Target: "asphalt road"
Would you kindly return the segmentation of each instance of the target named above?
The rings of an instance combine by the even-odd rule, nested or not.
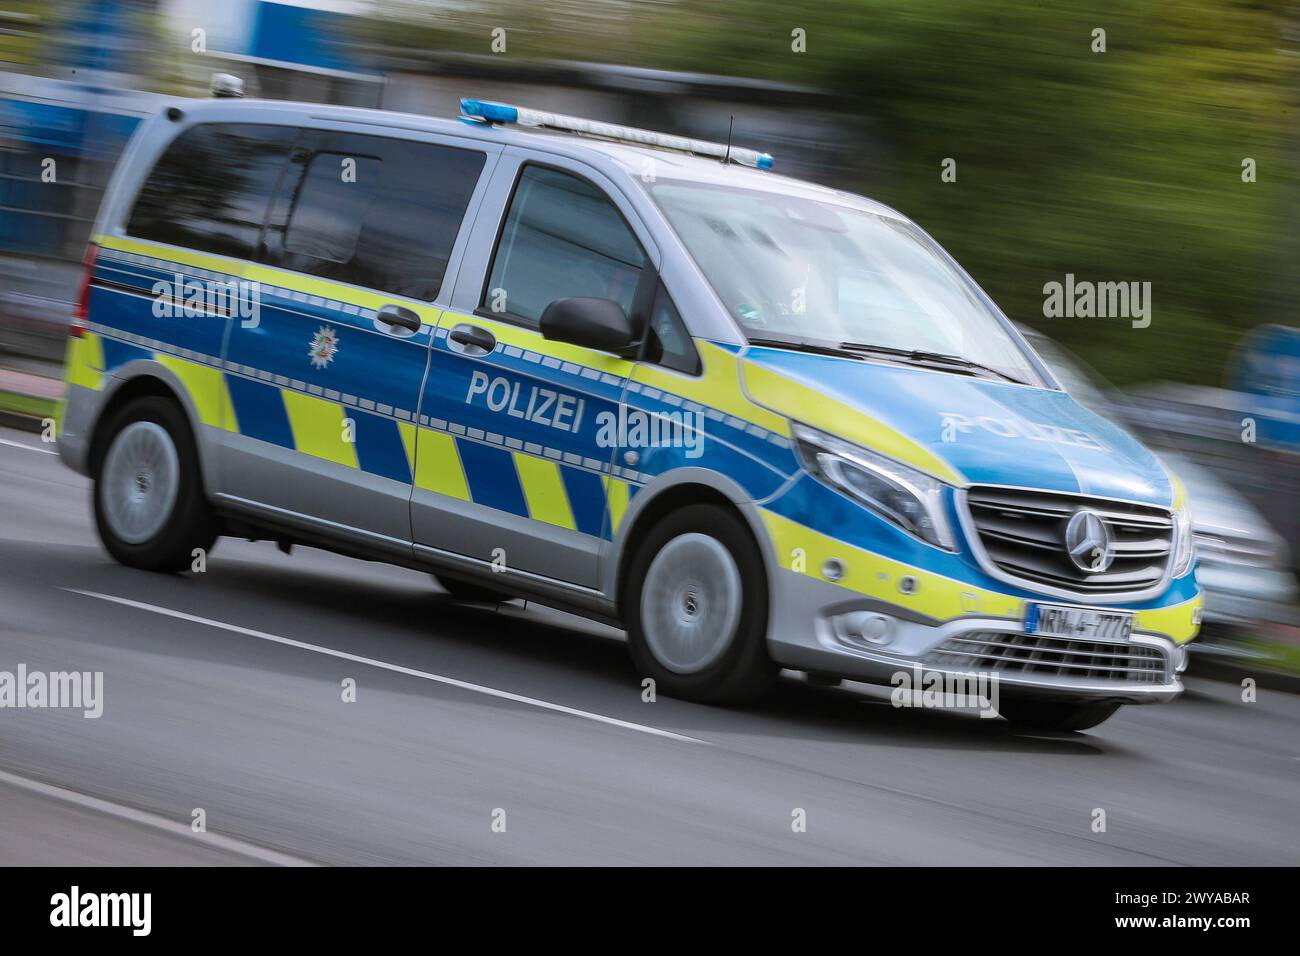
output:
[[[723,710],[666,699],[646,703],[617,631],[532,605],[494,608],[453,603],[424,575],[304,549],[286,557],[269,544],[220,541],[204,574],[160,577],[115,565],[93,533],[88,485],[30,435],[0,430],[0,671],[103,671],[103,715],[95,720],[76,710],[0,708],[0,864],[937,864],[1300,864],[1300,697],[1265,690],[1250,704],[1230,685],[1193,680],[1185,697],[1170,705],[1128,708],[1086,735],[1017,736],[1000,720],[891,707],[881,694],[812,688],[791,677],[762,709]],[[346,678],[356,680],[356,702],[342,700]],[[190,827],[196,808],[205,812],[206,833]],[[805,812],[806,832],[791,829],[796,808]],[[1105,810],[1105,832],[1093,832],[1096,808]]]

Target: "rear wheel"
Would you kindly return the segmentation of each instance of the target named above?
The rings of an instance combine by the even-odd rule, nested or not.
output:
[[[510,595],[481,585],[442,575],[434,574],[434,580],[455,599],[473,603],[501,603],[511,599]]]
[[[772,686],[777,669],[767,655],[766,638],[768,591],[758,548],[742,522],[734,513],[713,505],[688,506],[658,522],[631,558],[621,605],[629,635],[629,648],[637,668],[671,696],[711,703],[730,703],[756,700]]]
[[[1114,714],[1122,704],[1115,702],[1072,702],[1017,699],[999,701],[998,710],[1000,715],[1014,725],[1028,729],[1060,731],[1082,731],[1098,726]]]
[[[196,447],[185,415],[173,401],[158,397],[144,397],[124,405],[105,424],[106,446],[95,475],[94,502],[97,531],[107,551],[122,564],[147,570],[177,572],[191,567],[196,549],[211,550],[220,527],[204,495]]]

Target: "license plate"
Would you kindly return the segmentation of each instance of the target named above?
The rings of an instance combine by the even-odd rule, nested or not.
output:
[[[1026,633],[1083,640],[1121,642],[1128,640],[1132,629],[1132,613],[1031,603],[1027,607],[1025,626]]]

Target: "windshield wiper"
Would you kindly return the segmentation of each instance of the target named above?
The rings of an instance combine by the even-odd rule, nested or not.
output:
[[[913,350],[851,342],[845,342],[839,347],[849,351],[889,355],[919,364],[953,366],[967,370],[971,374],[982,372],[994,375],[1004,380],[1021,385],[1030,384],[1000,370],[965,358],[961,356],[923,350]]]
[[[824,341],[796,338],[750,337],[747,343],[751,345],[781,348],[812,353],[860,359],[861,353],[882,354],[915,363],[942,367],[955,371],[960,370],[972,375],[986,373],[1010,382],[1023,385],[1029,384],[998,369],[978,363],[957,355],[921,350],[913,350],[851,342],[844,342],[837,345]]]
[[[787,339],[783,338],[750,337],[747,344],[768,347],[783,348],[792,350],[850,358],[860,360],[860,356],[845,346],[838,346],[828,342],[822,342],[796,338]]]

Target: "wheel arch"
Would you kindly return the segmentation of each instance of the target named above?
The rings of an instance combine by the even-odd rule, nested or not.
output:
[[[97,475],[105,450],[107,438],[105,426],[116,411],[135,399],[143,397],[158,397],[174,401],[181,409],[187,422],[199,456],[201,476],[206,494],[210,497],[213,493],[214,458],[204,436],[196,406],[186,386],[172,370],[156,361],[142,359],[131,362],[115,371],[106,388],[91,427],[86,460],[87,472],[92,478]]]
[[[770,539],[754,502],[737,483],[711,470],[698,468],[682,468],[660,475],[633,496],[613,541],[611,551],[613,557],[606,565],[603,584],[621,619],[623,592],[631,559],[640,543],[663,515],[692,504],[715,504],[736,514],[748,530],[759,551],[770,584],[775,568],[775,557]]]

